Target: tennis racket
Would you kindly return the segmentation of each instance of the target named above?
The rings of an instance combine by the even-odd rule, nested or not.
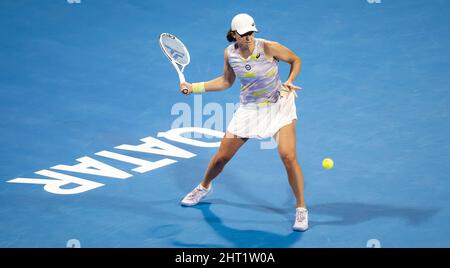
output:
[[[175,36],[171,34],[167,33],[162,33],[159,39],[159,43],[162,50],[177,71],[179,77],[180,83],[185,83],[185,78],[183,72],[185,68],[190,62],[190,56],[188,51],[185,45]],[[182,89],[183,95],[188,93],[187,87]]]

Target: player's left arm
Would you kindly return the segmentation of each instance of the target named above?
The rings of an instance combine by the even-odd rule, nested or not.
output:
[[[277,42],[269,41],[264,41],[264,49],[266,56],[274,58],[288,63],[291,65],[290,72],[288,78],[284,84],[286,86],[290,89],[300,89],[299,87],[292,85],[298,75],[302,66],[302,62],[300,58],[293,52],[288,48]]]

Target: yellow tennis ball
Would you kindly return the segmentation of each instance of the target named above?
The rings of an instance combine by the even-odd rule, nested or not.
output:
[[[332,159],[328,158],[327,158],[323,160],[322,164],[325,169],[331,169],[334,165],[334,163]]]

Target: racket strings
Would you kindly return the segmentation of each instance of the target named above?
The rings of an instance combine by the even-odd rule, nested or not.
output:
[[[163,36],[161,39],[161,43],[168,56],[177,63],[181,65],[187,65],[189,62],[189,55],[185,46],[177,39],[173,38],[169,36]]]

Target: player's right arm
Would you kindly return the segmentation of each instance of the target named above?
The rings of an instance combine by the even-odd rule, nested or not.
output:
[[[205,82],[204,87],[205,85],[205,91],[219,91],[224,90],[230,88],[233,84],[235,80],[236,77],[234,72],[232,68],[228,62],[228,56],[227,49],[225,49],[224,52],[224,73],[223,75],[211,80]],[[180,84],[180,89],[181,91],[184,87],[184,86],[188,88],[188,94],[192,94],[192,84],[186,82]]]

